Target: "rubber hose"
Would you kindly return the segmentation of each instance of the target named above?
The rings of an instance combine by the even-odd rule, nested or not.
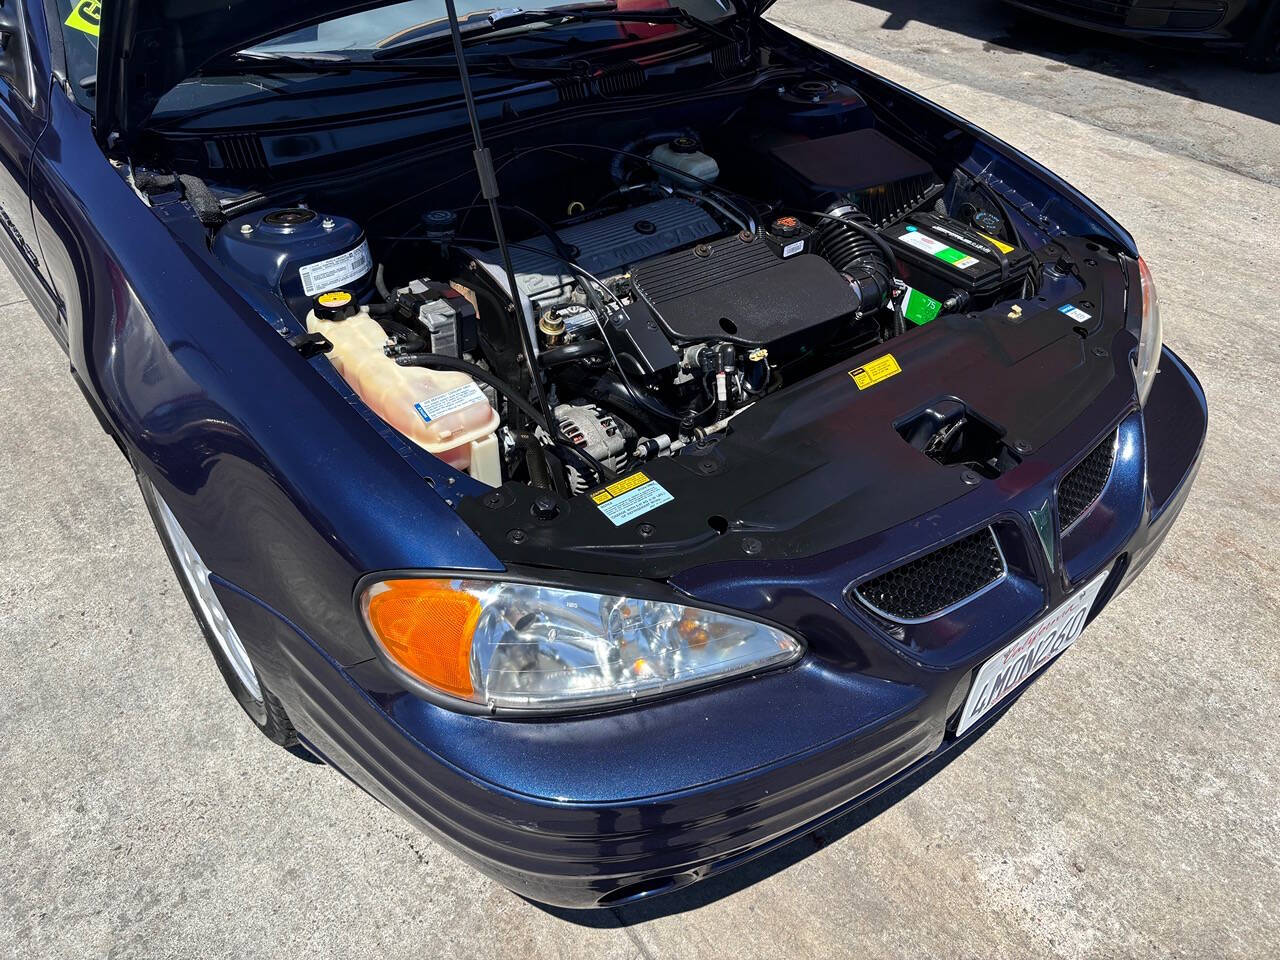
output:
[[[596,357],[608,357],[608,347],[604,342],[597,340],[585,340],[578,342],[549,348],[539,353],[538,360],[541,365],[548,368]]]
[[[858,299],[860,308],[865,311],[879,308],[887,302],[892,291],[892,259],[887,260],[881,246],[883,240],[876,234],[870,219],[854,205],[846,204],[831,208],[825,215],[816,232],[822,254],[835,268],[846,276]]]

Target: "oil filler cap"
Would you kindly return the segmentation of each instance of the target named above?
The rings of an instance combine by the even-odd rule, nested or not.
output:
[[[354,296],[348,291],[344,290],[325,291],[314,299],[314,311],[316,316],[321,319],[335,321],[345,320],[358,312],[359,308]]]

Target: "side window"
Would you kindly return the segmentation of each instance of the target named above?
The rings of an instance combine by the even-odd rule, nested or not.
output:
[[[28,104],[33,103],[35,88],[34,79],[29,51],[27,23],[21,0],[0,0],[0,78]]]

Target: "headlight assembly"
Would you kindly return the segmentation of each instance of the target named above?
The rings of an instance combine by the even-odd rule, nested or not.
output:
[[[388,658],[411,678],[444,695],[492,708],[559,710],[626,702],[791,662],[802,654],[801,643],[784,632],[754,620],[670,602],[588,592],[526,583],[426,577],[375,581],[362,592],[361,605],[366,624]]]
[[[1141,285],[1142,303],[1142,319],[1135,365],[1135,377],[1140,403],[1145,404],[1157,374],[1162,348],[1162,332],[1158,297],[1152,276],[1145,260],[1139,258],[1138,262]]]

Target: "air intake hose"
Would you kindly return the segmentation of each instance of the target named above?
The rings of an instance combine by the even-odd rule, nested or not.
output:
[[[875,231],[870,218],[851,203],[835,204],[825,212],[817,229],[820,252],[848,281],[858,301],[860,311],[866,312],[877,309],[887,303],[893,289],[892,255],[886,244]]]

